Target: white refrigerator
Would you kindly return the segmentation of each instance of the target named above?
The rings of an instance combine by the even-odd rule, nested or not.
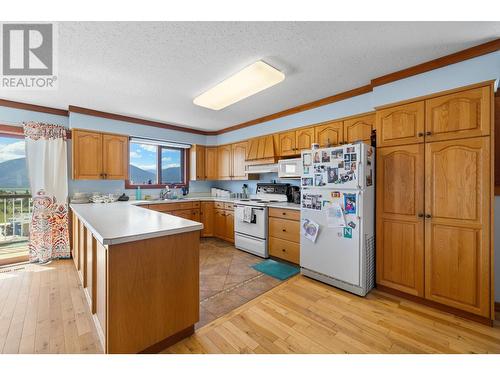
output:
[[[301,178],[301,242],[300,265],[302,274],[334,286],[362,296],[366,295],[374,286],[375,278],[374,229],[374,209],[375,203],[374,186],[375,148],[363,143],[357,143],[334,147],[303,151],[302,156],[303,171]]]

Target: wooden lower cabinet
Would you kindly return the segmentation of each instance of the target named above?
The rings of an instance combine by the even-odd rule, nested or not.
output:
[[[473,138],[429,143],[425,145],[426,175],[425,264],[425,297],[429,299],[443,304],[486,317],[490,316],[491,307],[490,272],[490,223],[491,207],[490,141],[489,137]]]
[[[490,137],[477,137],[473,138],[377,148],[377,274],[377,284],[460,310],[491,319],[491,184]]]
[[[214,237],[215,237],[234,243],[234,211],[231,209],[214,208]]]
[[[73,254],[80,254],[75,265],[79,274],[85,276],[81,280],[85,296],[91,311],[98,335],[105,353],[127,354],[143,352],[155,352],[164,349],[168,342],[175,342],[194,332],[194,325],[199,319],[199,235],[197,231],[175,234],[117,244],[104,245],[96,239],[91,231],[73,214],[73,223],[77,223],[79,230],[74,233]],[[85,235],[84,241],[81,234]]]
[[[300,226],[299,222],[300,218],[300,211],[286,209],[270,208],[269,211],[269,255],[278,258],[294,263],[299,264],[300,260]]]
[[[420,297],[424,297],[424,144],[377,148],[377,191],[377,203],[376,220],[377,224],[376,243],[376,271],[377,284],[385,286]]]
[[[201,233],[201,237],[212,237],[214,234],[214,202],[201,202],[200,216],[200,220],[204,227]]]

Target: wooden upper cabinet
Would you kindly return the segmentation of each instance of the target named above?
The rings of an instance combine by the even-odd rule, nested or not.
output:
[[[337,121],[314,127],[315,137],[315,143],[319,144],[321,148],[336,146],[342,144],[344,139],[344,127],[342,121]]]
[[[371,144],[371,132],[374,127],[375,119],[375,115],[373,114],[363,116],[346,120],[344,122],[344,143],[353,143],[357,141],[362,141],[368,144]]]
[[[425,101],[425,105],[426,109],[425,113],[426,141],[433,141],[462,138],[486,135],[490,134],[491,122],[491,98],[490,87],[486,86],[464,91],[454,93],[430,99]]]
[[[377,149],[377,176],[376,181],[377,209],[376,251],[377,283],[381,285],[420,297],[424,297],[424,144],[419,144],[381,148]]]
[[[78,130],[74,129],[72,132],[72,171],[73,179],[86,179],[90,180],[103,178],[103,162],[102,158],[103,154],[102,149],[102,134],[93,132]]]
[[[247,142],[240,142],[231,145],[232,149],[232,179],[245,179],[248,177],[245,173],[245,168],[246,162],[245,162],[247,150]]]
[[[102,145],[103,149],[102,153],[103,157],[103,171],[105,179],[124,180],[128,179],[128,154],[129,150],[128,141],[128,137],[126,136],[107,134],[102,134]]]
[[[205,179],[210,180],[217,180],[218,178],[218,152],[217,147],[206,147],[205,152]]]
[[[299,154],[301,150],[310,150],[312,146],[312,143],[314,143],[315,136],[314,135],[314,127],[310,127],[308,128],[300,129],[295,132],[296,137],[296,141],[295,143],[296,145],[295,154]]]
[[[426,203],[425,238],[425,298],[456,308],[486,317],[490,317],[490,300],[491,296],[490,281],[490,221],[491,187],[490,140],[488,136],[474,138],[427,143],[425,147],[426,181],[425,187]]]
[[[205,180],[206,176],[205,169],[205,147],[201,145],[196,145],[196,144],[191,147],[190,152],[190,180],[198,181]]]
[[[407,104],[377,110],[376,115],[377,147],[391,146],[420,143],[424,142],[424,120],[425,116],[424,109],[424,102],[420,101]]]
[[[232,158],[231,145],[224,145],[218,147],[218,175],[219,179],[231,179],[232,173],[231,174],[232,166]]]
[[[279,141],[280,155],[283,156],[295,155],[297,154],[296,147],[296,140],[295,131],[289,131],[291,132],[280,133],[279,136]]]

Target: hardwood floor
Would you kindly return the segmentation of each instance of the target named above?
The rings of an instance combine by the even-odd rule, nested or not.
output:
[[[0,269],[0,353],[102,353],[94,324],[72,261],[72,259],[55,261],[45,266],[41,266],[29,264]]]
[[[199,329],[189,338],[167,349],[166,353],[500,353],[500,323],[495,321],[495,327],[489,327],[376,291],[371,292],[365,299],[300,276],[291,279]],[[45,266],[25,265],[6,272],[6,268],[0,269],[0,353],[102,353],[91,315],[71,260],[59,260]]]
[[[374,290],[364,299],[301,276],[297,276],[204,327],[196,331],[194,335],[167,349],[167,353],[500,353],[500,328],[498,320],[492,328]]]

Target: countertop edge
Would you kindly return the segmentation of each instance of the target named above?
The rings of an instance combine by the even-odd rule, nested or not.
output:
[[[160,237],[195,231],[203,229],[203,224],[201,223],[186,226],[181,228],[167,229],[159,231],[145,233],[113,238],[105,238],[79,213],[74,208],[75,204],[70,204],[71,210],[95,237],[102,245],[114,245]],[[137,208],[146,209],[141,207],[138,205],[133,205]],[[159,212],[156,214],[167,215],[169,214]]]

